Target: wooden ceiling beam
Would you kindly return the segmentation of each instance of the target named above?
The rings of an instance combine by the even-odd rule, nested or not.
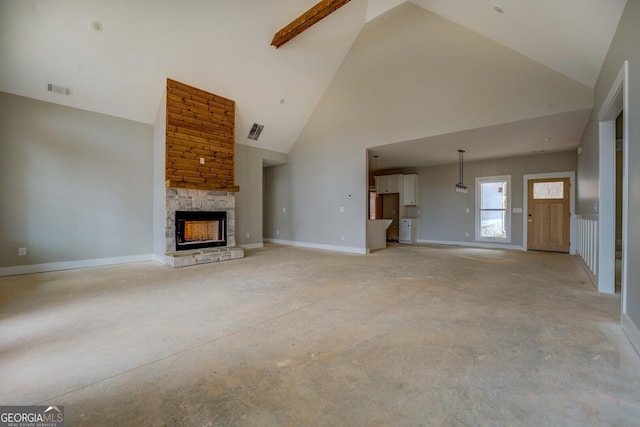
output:
[[[306,30],[324,18],[349,2],[351,0],[322,0],[279,31],[275,33],[271,45],[278,48]]]

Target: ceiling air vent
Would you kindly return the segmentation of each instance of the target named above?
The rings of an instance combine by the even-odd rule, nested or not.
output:
[[[50,83],[48,83],[47,86],[47,91],[67,96],[71,96],[72,90],[73,89]]]
[[[252,127],[248,136],[248,139],[257,140],[258,140],[259,137],[264,127],[264,125],[259,125],[261,124],[254,123]]]

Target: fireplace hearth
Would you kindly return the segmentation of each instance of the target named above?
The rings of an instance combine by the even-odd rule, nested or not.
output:
[[[176,251],[227,246],[226,211],[176,211],[175,215],[176,245]]]

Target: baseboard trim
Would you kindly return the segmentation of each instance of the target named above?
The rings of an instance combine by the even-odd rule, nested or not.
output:
[[[83,268],[122,264],[149,261],[156,261],[156,255],[152,254],[117,257],[69,261],[46,263],[7,267],[0,267],[0,277],[18,275],[38,273]]]
[[[462,242],[450,241],[428,240],[417,240],[417,243],[430,244],[449,245],[454,246],[473,247],[493,249],[518,250],[523,250],[522,246],[513,245],[505,244],[500,244],[477,242]]]
[[[253,244],[248,244],[238,245],[241,247],[245,249],[259,249],[264,247],[264,243],[251,243]]]
[[[635,324],[628,316],[625,312],[621,316],[621,325],[624,332],[632,344],[638,354],[640,355],[640,329]]]
[[[598,290],[598,279],[597,277],[590,268],[586,262],[579,253],[576,253],[575,255],[579,262],[582,266],[590,280],[595,289]]]
[[[336,252],[350,253],[357,254],[367,254],[366,248],[361,248],[331,245],[319,244],[304,242],[292,241],[277,239],[265,238],[263,242],[272,243],[286,245],[291,246],[308,248],[326,250]]]

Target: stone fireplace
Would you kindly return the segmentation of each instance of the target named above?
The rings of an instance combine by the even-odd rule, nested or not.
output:
[[[178,267],[243,258],[244,250],[236,246],[235,195],[240,189],[235,183],[235,101],[225,98],[177,81],[167,79],[166,100],[158,111],[154,136],[154,251],[157,255],[164,254],[164,263],[173,267]]]
[[[179,267],[242,258],[244,254],[244,249],[235,246],[235,193],[193,189],[169,188],[166,191],[166,227],[165,232],[166,246],[166,264],[175,267]],[[184,226],[185,217],[189,220],[196,220],[205,219],[199,222],[208,223],[193,225],[202,229],[206,227],[212,234],[207,237],[199,236],[190,236],[191,243],[184,244],[178,241],[178,230]],[[191,244],[195,240],[201,240],[196,247]],[[180,213],[177,221],[176,212]],[[201,234],[196,228],[196,234]],[[213,212],[218,215],[209,215]]]

